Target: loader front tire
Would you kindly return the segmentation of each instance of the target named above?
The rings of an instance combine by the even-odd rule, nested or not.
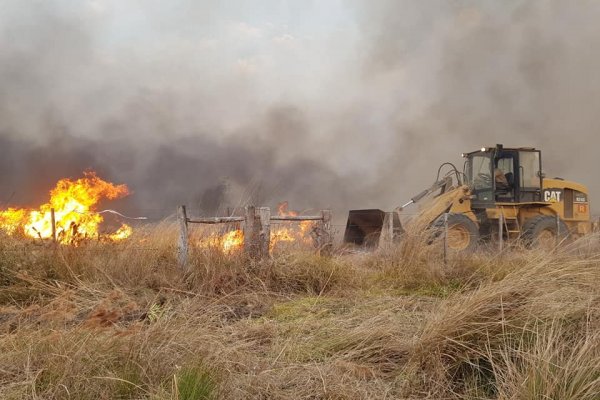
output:
[[[529,248],[551,249],[569,236],[569,231],[567,226],[560,218],[557,223],[556,216],[540,215],[529,219],[523,224],[522,239],[525,245]]]
[[[463,214],[450,213],[448,216],[448,249],[453,252],[460,253],[466,252],[466,253],[475,251],[479,240],[479,228],[473,221]],[[432,225],[434,232],[434,238],[439,238],[443,240],[445,229],[444,215],[441,215]]]

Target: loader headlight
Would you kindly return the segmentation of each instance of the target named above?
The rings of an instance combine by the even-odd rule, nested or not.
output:
[[[486,152],[486,148],[484,147],[482,147],[481,150],[481,152]]]

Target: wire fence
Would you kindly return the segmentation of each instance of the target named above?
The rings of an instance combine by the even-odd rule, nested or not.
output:
[[[95,253],[106,251],[105,245],[113,246],[118,245],[127,250],[145,252],[158,252],[174,248],[182,248],[181,242],[159,247],[149,246],[138,246],[131,241],[121,243],[109,242],[103,242],[101,238],[111,235],[109,233],[93,238],[89,238],[76,246],[67,246],[78,250],[78,252]],[[111,215],[118,219],[129,221],[137,228],[152,228],[164,223],[181,224],[181,220],[175,213],[159,218],[152,218],[145,216],[130,216],[114,210],[107,209],[99,211],[77,212],[86,215]],[[186,223],[197,223],[216,226],[223,224],[228,225],[235,225],[236,229],[248,229],[247,216],[235,216],[234,214],[240,211],[240,208],[227,212],[228,216],[216,217],[199,217],[186,219]],[[322,211],[320,215],[305,215],[301,216],[283,215],[277,215],[269,216],[269,227],[280,227],[303,221],[310,221],[321,224],[325,221]],[[59,246],[55,248],[48,246],[48,239],[38,238],[28,238],[29,242],[18,248],[0,246],[0,252],[23,252],[35,250],[56,249],[61,249],[65,246]],[[331,214],[328,210],[325,230],[327,234],[326,245],[332,246],[334,236],[347,227],[347,223],[333,222]],[[501,218],[498,223],[498,250],[502,251],[505,246],[504,236],[507,229],[504,222]],[[261,228],[257,226],[255,232],[245,232],[256,243],[252,246],[260,246],[263,250],[270,248],[262,244],[256,244],[259,240]],[[392,211],[402,217],[403,222],[419,216],[420,212]],[[444,218],[444,254],[449,253],[447,241],[448,234],[447,214]],[[600,215],[595,214],[590,219],[596,232],[600,226]],[[56,222],[52,221],[53,227],[53,237],[49,239],[56,241]],[[383,240],[389,242],[393,239],[394,235],[388,231],[388,236]],[[204,232],[196,232],[201,236],[207,236],[213,234],[208,230]],[[382,224],[364,226],[368,228],[382,228]],[[557,232],[559,237],[561,226],[557,217]],[[402,234],[406,237],[414,235],[409,231]],[[99,242],[92,248],[91,242]],[[386,224],[384,220],[382,230],[385,230]],[[139,237],[130,240],[145,240]],[[317,247],[323,247],[323,240]],[[418,232],[413,236],[419,236]],[[257,216],[260,222],[260,215]],[[175,230],[172,234],[177,234]],[[263,233],[263,242],[265,237]]]
[[[186,206],[182,205],[177,208],[177,218],[179,226],[177,248],[179,262],[182,268],[187,268],[190,240],[189,228],[190,224],[213,225],[237,223],[241,224],[243,235],[241,240],[243,250],[250,258],[263,258],[269,256],[271,249],[271,222],[295,222],[302,223],[308,221],[314,222],[316,226],[313,231],[315,246],[319,251],[331,251],[333,236],[331,232],[331,211],[322,209],[318,215],[272,215],[269,207],[262,207],[246,206],[242,216],[208,217],[198,217],[190,218],[187,214]]]

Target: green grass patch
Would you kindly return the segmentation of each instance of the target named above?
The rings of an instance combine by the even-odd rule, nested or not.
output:
[[[265,317],[271,318],[279,322],[286,322],[303,321],[307,319],[318,319],[330,316],[348,313],[351,309],[347,299],[342,299],[313,296],[307,296],[286,302],[275,304],[270,312]]]
[[[199,364],[198,366],[186,367],[180,370],[174,377],[176,392],[174,398],[177,400],[206,400],[215,399],[217,394],[217,383],[214,372],[207,368]]]

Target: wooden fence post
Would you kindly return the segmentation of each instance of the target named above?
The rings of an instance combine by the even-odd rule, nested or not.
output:
[[[55,209],[53,208],[50,209],[51,217],[51,221],[52,235],[52,239],[55,244],[57,241],[56,224],[55,213]]]
[[[556,214],[556,235],[555,246],[559,246],[558,245],[560,242],[561,229],[560,224],[560,219],[559,214]]]
[[[322,219],[321,224],[321,228],[322,234],[319,238],[319,251],[321,255],[331,255],[333,248],[333,240],[332,223],[331,225],[332,218],[332,214],[331,210],[322,210],[321,213]]]
[[[504,243],[504,216],[502,212],[499,216],[498,223],[498,241],[499,251],[501,252],[503,251]]]
[[[444,216],[444,253],[443,251],[444,265],[447,266],[448,264],[448,254],[449,250],[448,241],[448,233],[449,229],[448,222],[448,213],[445,213]]]
[[[256,207],[252,206],[247,206],[245,209],[244,234],[244,249],[247,255],[252,258],[256,258],[260,253],[260,229],[257,222]]]
[[[188,250],[189,243],[188,232],[188,221],[186,211],[186,207],[184,205],[177,207],[177,216],[179,223],[178,251],[178,261],[181,268],[185,269],[187,268]]]
[[[394,236],[394,212],[385,212],[385,214],[380,236],[379,243],[379,248],[386,247],[390,246],[393,242]]]
[[[260,244],[259,248],[260,252],[259,256],[263,258],[268,257],[270,252],[270,225],[271,213],[269,207],[259,207],[258,210],[260,225],[261,227],[259,235]]]

